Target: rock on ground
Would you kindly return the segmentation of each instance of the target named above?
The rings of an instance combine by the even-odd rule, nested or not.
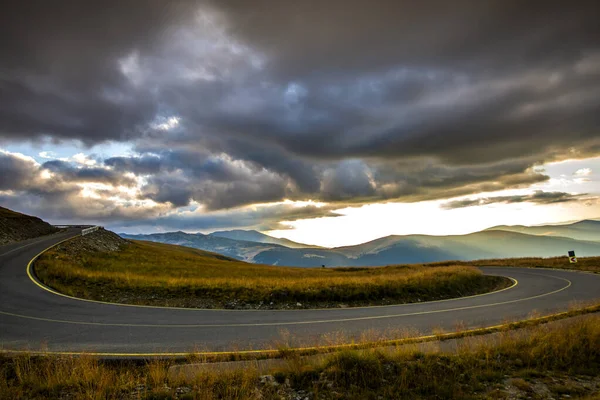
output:
[[[96,231],[87,235],[70,240],[59,245],[56,249],[71,256],[77,256],[92,252],[111,252],[120,250],[123,246],[127,245],[129,241],[110,231],[101,228]]]

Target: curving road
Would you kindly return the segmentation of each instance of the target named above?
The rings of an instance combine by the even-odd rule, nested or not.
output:
[[[452,330],[460,322],[467,328],[493,326],[509,320],[525,319],[533,312],[543,315],[566,310],[573,302],[596,300],[600,294],[600,275],[567,271],[490,267],[482,268],[486,274],[507,276],[519,282],[511,288],[489,294],[446,301],[375,307],[315,310],[269,311],[245,311],[174,309],[116,305],[75,299],[53,293],[33,281],[27,273],[27,264],[38,254],[50,246],[81,233],[81,229],[72,228],[65,232],[0,247],[0,348],[6,350],[43,350],[67,352],[94,352],[109,355],[142,355],[152,353],[183,353],[193,351],[212,351],[271,348],[282,336],[282,330],[290,332],[296,344],[309,344],[330,334],[341,332],[350,337],[357,337],[368,330],[408,330],[426,334],[437,328]]]

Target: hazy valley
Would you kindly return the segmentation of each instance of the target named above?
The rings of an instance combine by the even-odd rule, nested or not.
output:
[[[469,260],[495,258],[534,257],[550,257],[564,255],[570,250],[574,250],[578,256],[600,256],[600,221],[584,220],[572,224],[556,226],[550,225],[531,227],[520,226],[512,227],[497,227],[466,235],[439,236],[421,235],[388,236],[358,245],[334,248],[305,247],[301,244],[271,237],[255,231],[226,231],[209,234],[174,232],[143,235],[119,234],[125,238],[181,245],[218,253],[244,261],[272,265],[280,265],[304,267],[327,266],[378,266],[402,263],[417,263],[450,260]]]

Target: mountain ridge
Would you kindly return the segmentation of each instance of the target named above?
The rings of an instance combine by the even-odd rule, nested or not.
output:
[[[175,232],[171,232],[147,234],[133,234],[119,233],[119,236],[127,239],[140,240],[179,245],[222,254],[239,260],[251,262],[253,255],[258,252],[277,247],[285,247],[281,245],[238,240],[198,233],[189,233],[179,231]]]
[[[244,230],[237,229],[237,230],[216,231],[207,235],[237,240],[241,240],[269,244],[277,244],[292,248],[322,248],[319,246],[311,245],[300,243],[284,238],[276,238],[262,233],[255,230]]]
[[[547,257],[565,255],[572,249],[580,256],[593,256],[600,255],[600,241],[576,239],[568,236],[538,235],[499,229],[487,229],[482,231],[461,235],[449,235],[439,236],[418,234],[414,235],[390,235],[357,245],[332,248],[293,248],[273,243],[265,243],[237,240],[219,236],[227,233],[217,232],[217,235],[174,233],[143,235],[126,235],[127,238],[160,241],[167,243],[184,245],[222,254],[245,261],[271,265],[282,265],[303,267],[334,266],[377,266],[395,264],[430,262],[449,260],[471,260],[491,258],[530,257]],[[594,238],[597,232],[594,228],[599,221],[592,221],[591,225],[584,220],[567,226],[574,225],[580,229],[572,229],[564,233],[576,232],[580,237],[586,234],[581,227],[592,227],[586,231],[588,237]],[[157,235],[173,235],[162,240]],[[542,226],[537,228],[546,229]]]
[[[485,231],[499,230],[523,233],[536,235],[561,237],[568,237],[580,240],[588,240],[600,242],[600,221],[592,219],[587,219],[567,224],[549,224],[536,226],[516,225],[501,225],[492,227],[484,230]]]

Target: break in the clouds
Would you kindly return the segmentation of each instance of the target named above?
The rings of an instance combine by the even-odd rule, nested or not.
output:
[[[302,218],[319,218],[339,208],[382,202],[419,202],[536,186],[551,179],[539,166],[566,159],[593,157],[600,154],[600,31],[598,2],[442,1],[220,1],[120,1],[86,2],[60,0],[48,2],[4,2],[0,10],[0,145],[5,148],[51,142],[55,146],[121,144],[132,150],[125,154],[92,154],[84,147],[78,161],[40,151],[36,160],[0,153],[2,203],[19,205],[21,209],[54,219],[93,219],[115,223],[124,219],[129,225],[154,223],[197,229],[227,224],[221,219],[213,223],[213,215],[232,215],[246,226],[260,226],[258,215],[272,226],[291,217],[277,208],[284,200],[326,203],[326,209],[307,208]],[[551,192],[536,192],[519,200],[540,204],[577,199]],[[472,201],[512,202],[501,195]],[[258,214],[248,211],[256,204],[271,204]],[[592,171],[582,170],[574,174],[585,179]]]
[[[588,176],[592,174],[592,170],[589,168],[582,168],[575,171],[573,175],[580,176],[578,177],[583,177]]]

